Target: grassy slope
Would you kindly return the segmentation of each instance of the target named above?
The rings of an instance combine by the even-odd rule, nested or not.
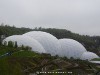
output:
[[[21,71],[21,69],[20,64],[16,62],[17,63],[13,64],[10,62],[9,61],[9,57],[2,57],[4,58],[0,58],[0,75],[23,75]]]
[[[96,59],[91,59],[94,61],[100,61],[100,58],[94,58]]]
[[[37,66],[39,62],[37,62],[41,59],[42,55],[34,52],[32,51],[27,51],[21,50],[19,51],[18,49],[18,52],[16,48],[12,48],[3,46],[0,46],[0,56],[6,53],[11,51],[15,51],[12,55],[8,56],[6,56],[0,57],[0,75],[23,75],[27,74],[23,72],[23,69],[26,69],[24,68],[31,65],[32,66]],[[34,57],[34,61],[33,59]]]
[[[83,61],[79,62],[70,60],[66,60],[62,58],[58,61],[56,60],[56,59],[60,57],[53,57],[49,56],[49,57],[46,55],[40,54],[30,51],[21,51],[23,50],[15,52],[10,56],[5,56],[1,58],[0,59],[0,75],[25,75],[29,74],[29,73],[34,71],[34,72],[38,70],[39,71],[42,67],[47,66],[47,67],[49,66],[53,66],[48,70],[53,69],[54,69],[55,72],[57,68],[58,69],[61,64],[62,63],[63,65],[61,66],[64,66],[69,65],[65,63],[70,63],[71,65],[65,68],[69,68],[67,69],[64,68],[63,72],[64,71],[71,71],[75,72],[76,75],[78,72],[77,70],[80,70],[84,73],[83,71],[87,72],[92,73],[92,71],[87,71],[85,70],[90,68],[87,66],[89,64]],[[8,52],[12,50],[18,50],[15,48],[10,48],[2,46],[0,48],[0,55],[2,55],[4,53]],[[78,67],[76,67],[75,68],[75,63],[79,65]],[[63,61],[61,63],[59,61]],[[77,68],[80,67],[83,67],[81,68]],[[47,64],[46,62],[47,60]],[[94,64],[93,66],[95,66]]]
[[[0,75],[23,75],[23,73],[21,71],[21,66],[20,62],[16,61],[15,62],[13,61],[14,57],[19,57],[17,58],[26,57],[31,57],[35,55],[35,53],[28,51],[19,51],[14,53],[10,56],[8,56],[0,57]],[[0,49],[0,56],[14,49],[12,48],[10,48],[1,46]]]

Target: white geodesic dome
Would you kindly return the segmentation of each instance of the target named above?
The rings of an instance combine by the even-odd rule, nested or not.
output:
[[[61,56],[65,56],[69,58],[74,57],[72,58],[79,59],[84,52],[86,52],[86,50],[81,43],[78,42],[72,39],[68,39],[64,38],[65,39],[59,39],[60,44],[61,46],[61,50],[59,54]]]
[[[18,45],[18,47],[19,47],[23,46],[22,45],[31,47],[33,51],[35,51],[41,53],[45,53],[45,50],[40,43],[36,40],[32,38],[27,36],[17,35],[12,35],[14,36],[10,36],[6,38],[3,40],[3,45],[6,40],[7,43],[7,45],[9,41],[11,41],[15,43],[16,41]]]
[[[26,35],[24,36],[29,36],[35,39],[39,42],[40,42],[42,46],[43,46],[46,51],[46,53],[51,53],[49,54],[54,55],[59,54],[56,52],[59,52],[60,46],[60,45],[57,38],[50,34],[45,32],[39,31],[33,31],[23,34],[23,36]]]
[[[28,32],[22,35],[16,35],[10,36],[3,40],[3,45],[5,41],[6,41],[8,45],[8,41],[17,42],[17,43],[19,47],[22,46],[22,45],[31,47],[33,51],[40,53],[50,53],[52,55],[57,55],[62,57],[66,56],[65,57],[71,58],[72,57],[76,59],[89,60],[93,59],[94,58],[99,58],[96,54],[91,52],[87,52],[83,45],[77,41],[76,41],[72,39],[66,39],[68,38],[60,39],[58,40],[57,38],[50,34],[45,32],[39,31],[30,31],[32,32]]]
[[[99,56],[92,52],[84,52],[80,58],[80,59],[85,60],[90,60],[95,58],[99,58]]]

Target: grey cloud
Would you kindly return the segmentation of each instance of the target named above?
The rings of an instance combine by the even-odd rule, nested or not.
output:
[[[100,4],[100,0],[0,0],[0,23],[2,23],[2,22],[7,24],[14,25],[18,27],[32,27],[30,28],[39,27],[49,27],[62,28],[70,30],[77,33],[91,35],[100,35],[99,33],[100,31],[100,8],[99,10]]]

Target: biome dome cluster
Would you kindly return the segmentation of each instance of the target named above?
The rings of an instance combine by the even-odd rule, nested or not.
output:
[[[63,56],[67,56],[69,58],[73,57],[74,58],[78,58],[76,59],[80,58],[83,53],[86,52],[86,49],[78,42],[72,39],[60,39],[59,41],[60,43],[62,52],[60,52],[60,55]]]
[[[38,41],[44,48],[46,52],[51,54],[52,55],[57,55],[58,50],[59,52],[60,46],[60,45],[57,38],[50,34],[45,32],[37,31],[33,31],[29,32],[22,35],[33,37],[32,38]]]
[[[35,51],[40,53],[44,52],[42,53],[45,53],[45,50],[40,43],[36,40],[31,38],[31,37],[19,35],[12,35],[14,36],[7,37],[7,38],[3,40],[3,43],[6,41],[8,45],[8,41],[17,42],[18,46],[21,47],[22,45],[31,47],[33,51]]]
[[[79,44],[79,42],[72,39],[68,39],[66,38],[62,39],[58,39],[54,36],[49,33],[40,31],[30,31],[32,32],[28,32],[22,35],[16,35],[10,36],[3,40],[3,44],[6,40],[6,42],[10,41],[14,42],[16,41],[18,45],[18,46],[22,46],[22,45],[31,47],[33,51],[35,51],[39,53],[48,53],[52,55],[52,56],[57,55],[61,57],[65,57],[69,58],[73,57],[75,59],[90,60],[96,58],[100,58],[94,53],[88,52],[80,42]]]
[[[90,60],[95,58],[99,58],[95,53],[91,52],[84,52],[81,57],[80,59],[85,60]]]

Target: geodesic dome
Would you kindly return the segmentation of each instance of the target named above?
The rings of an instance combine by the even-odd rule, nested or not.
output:
[[[92,52],[84,52],[80,58],[80,59],[85,60],[90,60],[95,58],[99,58],[99,56]]]
[[[40,53],[50,53],[52,55],[57,55],[63,57],[64,57],[64,56],[69,58],[74,57],[72,58],[78,59],[87,60],[85,59],[90,60],[94,58],[99,58],[96,54],[91,52],[87,52],[83,45],[77,41],[76,41],[72,39],[66,39],[68,38],[60,39],[58,40],[57,38],[50,34],[45,32],[39,31],[33,31],[26,33],[22,35],[16,35],[10,36],[3,40],[3,45],[5,41],[8,43],[8,41],[17,42],[17,43],[19,47],[22,46],[22,45],[31,47],[33,51]]]
[[[44,48],[46,51],[46,53],[51,53],[49,54],[54,55],[59,54],[57,52],[59,51],[60,47],[58,40],[58,39],[49,33],[44,32],[40,31],[33,31],[29,32],[22,35],[29,36],[35,39],[39,42],[40,42],[40,43]]]
[[[87,51],[86,50],[81,43],[78,42],[72,39],[67,39],[63,38],[65,39],[59,39],[60,44],[61,46],[61,50],[59,54],[61,56],[65,56],[69,58],[73,57],[74,58],[76,59],[80,58],[83,53]]]
[[[27,36],[17,35],[12,35],[14,36],[10,36],[3,40],[3,45],[6,40],[7,43],[7,45],[9,41],[11,41],[15,43],[16,41],[18,46],[19,47],[23,46],[22,45],[31,47],[33,51],[35,51],[41,53],[45,53],[45,50],[40,43],[36,40],[32,38]]]

